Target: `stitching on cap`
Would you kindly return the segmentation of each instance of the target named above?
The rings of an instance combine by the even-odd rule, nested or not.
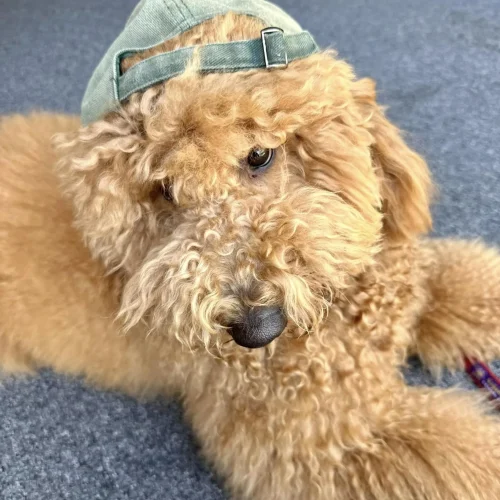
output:
[[[182,18],[180,25],[182,27],[183,31],[191,27],[191,26],[188,20],[185,16],[183,11],[180,7],[177,1],[178,0],[171,0],[173,4],[175,6],[179,13]]]
[[[193,21],[196,21],[196,19],[193,13],[186,2],[184,0],[180,0],[181,2],[189,13]]]

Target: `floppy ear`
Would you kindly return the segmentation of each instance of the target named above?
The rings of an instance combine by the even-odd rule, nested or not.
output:
[[[144,145],[134,121],[114,112],[109,118],[98,121],[73,133],[56,137],[55,142],[59,152],[60,158],[57,164],[57,171],[63,192],[72,201],[75,226],[81,233],[94,258],[100,258],[108,269],[126,269],[142,246],[148,233],[142,230],[145,224],[152,223],[154,212],[150,207],[147,200],[142,201],[139,186],[146,183],[137,181],[146,169],[143,160]]]
[[[367,119],[366,125],[373,138],[373,142],[371,146],[372,162],[380,179],[380,186],[384,215],[384,230],[387,237],[392,240],[398,241],[410,239],[420,234],[428,232],[432,225],[429,205],[432,192],[432,184],[429,171],[425,161],[405,143],[400,132],[386,117],[383,110],[376,101],[375,83],[370,79],[361,79],[353,84],[353,91],[354,97]]]

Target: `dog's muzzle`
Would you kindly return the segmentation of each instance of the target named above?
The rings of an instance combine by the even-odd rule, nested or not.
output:
[[[230,332],[235,342],[241,346],[249,348],[259,348],[267,345],[280,335],[286,327],[287,320],[281,308],[277,307],[255,307],[248,310],[247,314],[243,317],[241,321],[230,325]]]

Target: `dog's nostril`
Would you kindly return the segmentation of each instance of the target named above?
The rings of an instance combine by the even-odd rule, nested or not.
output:
[[[277,307],[255,307],[248,310],[247,314],[243,317],[241,321],[230,326],[230,332],[235,342],[243,347],[254,348],[262,347],[268,344],[281,334],[286,326],[287,320],[281,308]]]

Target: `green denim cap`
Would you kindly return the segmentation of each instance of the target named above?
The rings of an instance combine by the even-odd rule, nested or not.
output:
[[[213,17],[231,12],[256,17],[269,27],[264,29],[258,39],[204,45],[199,51],[199,70],[206,73],[242,71],[252,69],[285,69],[290,61],[307,57],[319,50],[313,38],[307,31],[303,31],[296,21],[278,7],[264,0],[141,0],[130,16],[124,28],[102,59],[91,77],[82,102],[82,124],[87,125],[120,108],[120,103],[134,93],[181,74],[193,56],[196,47],[187,47],[153,56],[136,64],[122,75],[120,71],[120,63],[123,58],[148,49],[174,37]]]

